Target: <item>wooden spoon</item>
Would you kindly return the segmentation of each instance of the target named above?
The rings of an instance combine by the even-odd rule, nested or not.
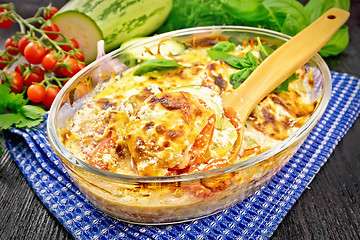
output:
[[[246,120],[256,105],[265,97],[290,76],[303,66],[307,62],[320,50],[335,33],[347,20],[350,14],[344,10],[336,8],[332,8],[325,13],[310,25],[281,46],[263,61],[241,85],[233,92],[224,96],[223,99],[224,109],[227,116],[237,120],[234,124],[238,131],[238,137],[231,153],[231,159],[237,157],[241,147],[243,137],[244,125]]]

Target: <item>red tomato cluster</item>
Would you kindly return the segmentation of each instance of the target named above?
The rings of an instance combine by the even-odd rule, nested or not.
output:
[[[20,58],[17,56],[22,56],[26,59],[26,63],[20,61],[13,71],[6,71],[5,78],[10,84],[11,92],[18,93],[26,92],[27,96],[32,102],[37,103],[42,102],[45,106],[50,107],[54,99],[59,91],[61,86],[51,83],[51,79],[47,78],[48,74],[62,80],[63,84],[83,68],[85,67],[83,62],[85,58],[83,52],[79,48],[79,43],[74,39],[58,40],[59,34],[59,27],[55,24],[47,21],[42,25],[41,30],[52,40],[56,40],[59,46],[62,50],[62,53],[54,47],[49,47],[45,45],[35,37],[30,37],[27,35],[20,37],[14,36],[6,40],[4,45],[5,51],[0,53],[0,71]],[[0,28],[8,28],[13,24],[13,20],[8,13],[9,9],[0,7]],[[52,6],[44,11],[44,19],[50,20],[55,13],[59,10]]]
[[[13,24],[13,20],[11,16],[8,16],[8,13],[9,9],[1,7],[0,8],[0,28],[5,29],[10,28]]]
[[[60,87],[51,86],[46,88],[41,84],[45,77],[46,71],[51,71],[59,77],[65,77],[70,78],[86,66],[81,62],[85,59],[83,53],[79,50],[74,57],[68,55],[60,60],[58,55],[54,51],[50,51],[36,41],[31,41],[27,36],[23,36],[16,45],[13,40],[9,38],[5,43],[5,47],[12,46],[6,50],[11,54],[16,54],[20,52],[28,62],[30,64],[20,65],[16,66],[15,71],[11,71],[11,76],[14,76],[11,81],[13,86],[12,86],[11,90],[16,93],[21,93],[25,85],[27,88],[27,95],[30,100],[35,103],[43,102],[45,106],[50,107],[56,95],[60,91]],[[71,39],[70,42],[74,48],[80,47],[75,39]],[[64,51],[69,52],[73,50],[70,46],[64,47]],[[6,61],[11,60],[7,58]],[[77,57],[78,61],[74,58]]]

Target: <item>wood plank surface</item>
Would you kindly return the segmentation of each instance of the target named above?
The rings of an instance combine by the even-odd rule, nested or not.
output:
[[[338,145],[326,163],[288,213],[273,235],[271,240],[290,239],[360,239],[360,119],[357,119],[349,131]],[[25,239],[29,240],[48,239],[74,239],[49,211],[45,207],[30,187],[14,162],[11,158],[8,150],[4,149],[4,153],[0,159],[0,239]],[[351,0],[351,15],[347,24],[350,28],[350,44],[346,51],[338,56],[325,59],[331,70],[346,73],[360,77],[360,0]],[[38,7],[47,5],[48,1],[33,0],[29,1],[20,1],[16,0],[15,4],[19,14],[26,18],[33,15]],[[0,29],[0,48],[2,48],[3,42],[17,29],[10,29],[6,34]],[[59,8],[67,1],[57,0],[52,3]],[[1,141],[4,148],[2,136]]]

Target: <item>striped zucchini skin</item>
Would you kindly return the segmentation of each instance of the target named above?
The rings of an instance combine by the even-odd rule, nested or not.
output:
[[[59,13],[71,10],[76,10],[89,16],[98,26],[102,33],[105,44],[105,50],[108,51],[115,49],[123,42],[131,38],[141,36],[146,36],[152,33],[161,26],[168,16],[172,7],[172,0],[71,0],[60,9]]]

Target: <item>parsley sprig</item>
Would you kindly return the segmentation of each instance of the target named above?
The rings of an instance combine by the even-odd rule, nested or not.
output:
[[[46,111],[42,108],[37,106],[31,105],[27,105],[28,100],[24,99],[23,94],[16,94],[11,92],[10,88],[8,84],[0,84],[0,131],[7,129],[13,126],[20,128],[26,127],[31,128],[39,124],[43,119],[43,115]],[[0,147],[0,153],[2,152],[1,145]]]

